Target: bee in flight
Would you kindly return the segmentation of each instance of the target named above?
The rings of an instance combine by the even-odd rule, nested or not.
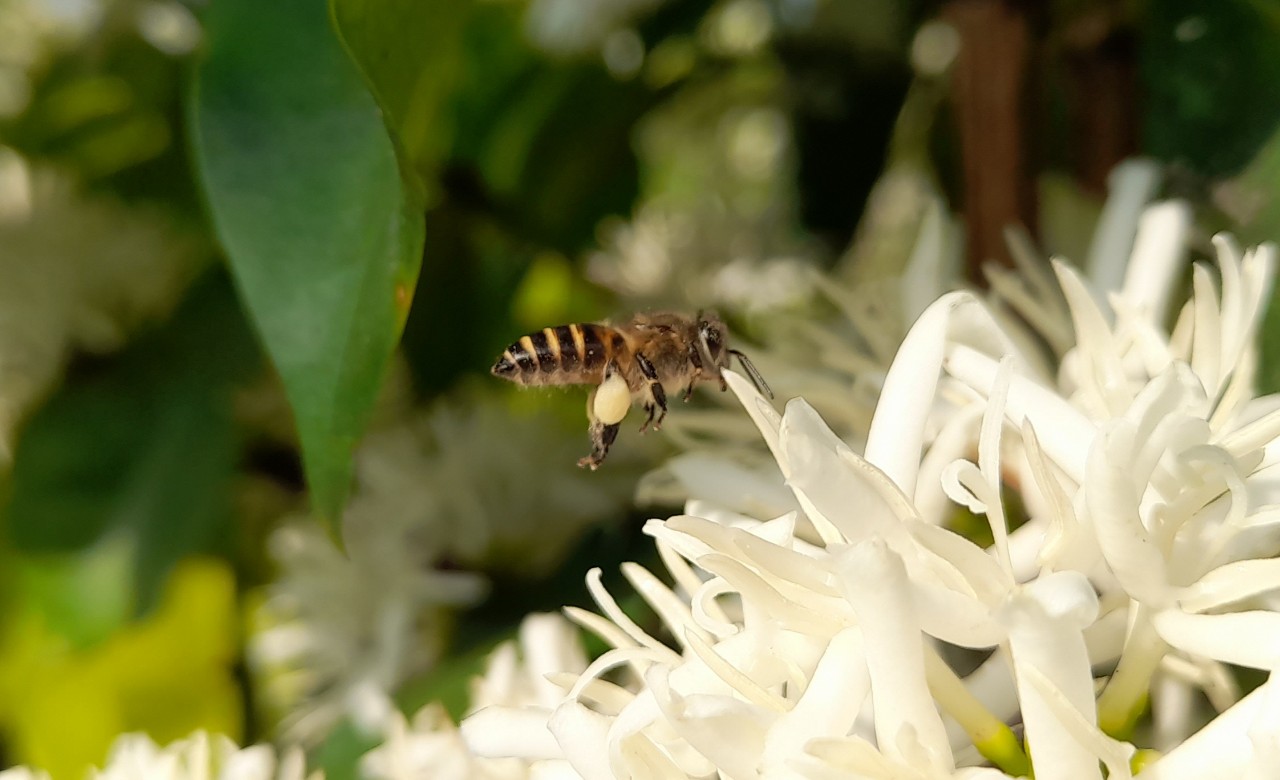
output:
[[[773,397],[769,387],[744,353],[728,347],[726,327],[716,314],[704,311],[694,316],[672,312],[637,314],[621,325],[582,323],[553,326],[521,337],[501,354],[490,373],[525,386],[573,385],[584,384],[595,385],[586,403],[593,451],[577,464],[594,470],[603,462],[632,403],[641,402],[648,416],[640,430],[658,429],[666,414],[668,393],[680,392],[688,402],[698,381],[717,381],[722,391],[728,388],[721,372],[735,356],[762,394]]]

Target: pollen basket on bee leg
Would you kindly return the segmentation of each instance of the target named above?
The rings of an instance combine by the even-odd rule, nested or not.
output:
[[[596,418],[606,425],[616,424],[624,418],[629,410],[632,401],[630,389],[621,375],[615,373],[608,376],[605,380],[597,389],[593,403],[593,412]]]

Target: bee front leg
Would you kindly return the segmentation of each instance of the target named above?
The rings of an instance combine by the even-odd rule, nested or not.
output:
[[[642,354],[637,353],[635,358],[643,376],[649,380],[648,388],[653,402],[645,406],[649,412],[649,417],[640,429],[641,433],[649,429],[651,423],[654,430],[660,429],[662,421],[665,417],[667,410],[666,395],[652,362]],[[655,405],[660,412],[654,421],[654,409]]]
[[[686,388],[683,393],[683,401],[687,403],[693,395],[696,384],[703,372],[703,367],[700,353],[695,345],[690,345],[689,352],[689,361],[693,368],[692,375]]]

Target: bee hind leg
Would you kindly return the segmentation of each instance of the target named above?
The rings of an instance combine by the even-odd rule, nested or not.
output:
[[[594,471],[599,467],[604,460],[620,429],[620,423],[606,424],[598,420],[593,420],[590,427],[589,432],[592,443],[592,451],[590,455],[582,458],[578,461],[578,467],[587,467]]]

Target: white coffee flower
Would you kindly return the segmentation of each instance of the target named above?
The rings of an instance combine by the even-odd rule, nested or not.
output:
[[[318,770],[307,775],[303,753],[297,747],[278,755],[272,747],[263,744],[242,748],[226,737],[198,732],[162,747],[143,734],[125,734],[117,738],[103,767],[90,769],[87,780],[323,780],[323,773]],[[49,780],[46,772],[20,766],[0,771],[0,780]]]
[[[546,413],[514,418],[506,398],[491,392],[438,401],[426,410],[407,412],[369,434],[356,454],[356,487],[343,519],[344,552],[312,521],[291,522],[271,535],[270,547],[282,570],[271,586],[250,643],[250,662],[259,675],[269,719],[282,718],[286,736],[312,743],[347,716],[363,730],[379,734],[393,711],[387,697],[408,679],[429,671],[448,638],[454,610],[478,601],[488,584],[478,570],[497,569],[517,576],[542,574],[559,563],[590,526],[623,512],[643,448],[621,449],[608,474],[596,475],[575,466],[587,443],[584,428],[565,426]]]
[[[502,780],[548,776],[569,771],[563,761],[529,762],[513,758],[485,758],[474,755],[441,705],[431,703],[416,714],[411,723],[397,713],[391,721],[382,745],[364,756],[361,762],[361,775],[371,780]],[[559,615],[536,614],[526,617],[520,627],[518,642],[504,642],[490,656],[485,673],[472,682],[471,707],[477,709],[493,706],[523,709],[545,722],[576,675],[586,668],[586,660],[575,629]],[[482,723],[472,723],[472,738],[483,742],[488,735]],[[549,679],[552,675],[566,683],[558,684]]]
[[[0,771],[0,780],[50,780],[48,773],[41,770],[34,770],[23,766],[19,766]]]
[[[369,732],[378,732],[391,714],[386,695],[413,674],[422,672],[437,660],[451,608],[475,602],[485,591],[484,580],[473,573],[440,570],[430,541],[414,537],[413,528],[395,522],[400,515],[371,514],[354,504],[343,517],[347,551],[343,553],[315,522],[297,522],[279,529],[271,538],[271,546],[284,571],[255,619],[260,623],[250,640],[250,663],[262,678],[266,703],[286,713],[281,729],[290,740],[313,742],[325,735],[343,717],[351,717],[359,728]]]
[[[1280,617],[1261,597],[1280,587],[1272,462],[1280,427],[1279,400],[1253,397],[1257,329],[1276,264],[1270,246],[1246,254],[1218,239],[1221,294],[1204,268],[1172,334],[1164,332],[1161,315],[1171,286],[1183,246],[1152,238],[1181,224],[1182,210],[1158,205],[1143,220],[1124,287],[1101,306],[1070,267],[1056,267],[1074,327],[1073,343],[1055,376],[971,293],[946,294],[924,311],[897,351],[861,455],[839,438],[804,400],[791,400],[782,416],[737,375],[728,380],[765,440],[797,508],[765,521],[695,501],[687,515],[648,523],[675,587],[630,564],[623,572],[661,619],[667,639],[661,641],[622,612],[594,570],[587,580],[604,616],[570,610],[570,615],[614,648],[592,663],[551,715],[498,705],[476,714],[463,727],[469,744],[484,755],[566,760],[581,777],[1008,777],[1034,771],[1038,778],[1132,777],[1135,748],[1127,739],[1153,685],[1200,687],[1224,713],[1193,736],[1193,711],[1175,695],[1158,697],[1164,732],[1186,739],[1162,758],[1145,758],[1142,777],[1271,776],[1280,771],[1280,730],[1270,683],[1237,703],[1222,662],[1273,670],[1280,658]],[[987,551],[948,529],[940,496],[986,518],[995,544]],[[988,659],[962,678],[945,660],[949,645],[989,652]],[[1006,515],[1002,487],[1018,489],[1029,515],[1015,530]],[[732,490],[735,474],[706,461],[690,465]],[[1008,724],[1022,723],[1030,751],[1023,753]],[[1093,671],[1113,669],[1100,697]],[[760,485],[739,478],[741,493],[761,496]],[[976,463],[954,457],[977,449]]]

